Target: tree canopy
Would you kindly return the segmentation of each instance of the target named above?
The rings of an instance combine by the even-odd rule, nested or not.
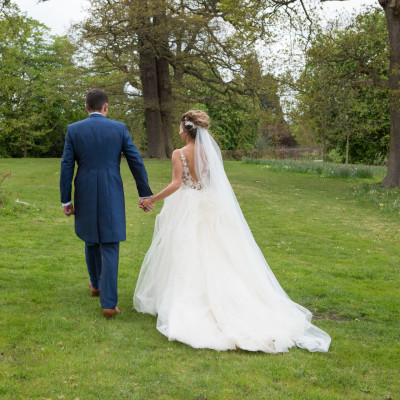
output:
[[[47,28],[38,22],[22,14],[16,6],[11,5],[3,8],[0,20],[0,152],[1,156],[27,156],[58,155],[63,145],[66,126],[71,120],[82,118],[82,109],[72,101],[80,94],[75,92],[77,76],[73,58],[75,48],[66,38],[60,37],[53,38],[49,36]]]
[[[329,27],[322,28],[313,41],[306,54],[306,61],[304,70],[296,83],[298,91],[296,106],[292,116],[294,123],[292,127],[301,141],[302,126],[307,126],[307,135],[312,131],[317,140],[323,143],[324,149],[331,161],[372,164],[380,164],[387,156],[389,147],[390,129],[389,116],[388,67],[387,62],[389,47],[384,16],[378,8],[367,10],[351,19],[343,30],[338,28],[340,20],[333,20]]]

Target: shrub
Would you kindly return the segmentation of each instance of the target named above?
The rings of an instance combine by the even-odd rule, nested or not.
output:
[[[314,160],[321,159],[322,155],[322,148],[279,148],[271,149],[273,148],[266,150],[254,149],[232,150],[222,150],[222,155],[225,160],[242,160],[243,158],[256,159],[263,159],[284,160],[288,159],[303,160]]]
[[[360,178],[365,179],[369,179],[373,178],[373,174],[372,169],[359,169],[356,174],[357,177]]]
[[[250,164],[260,164],[266,166],[264,167],[276,171],[284,171],[316,174],[320,176],[346,179],[351,178],[370,179],[376,176],[383,176],[386,172],[386,167],[359,165],[348,165],[332,163],[325,163],[314,161],[282,160],[251,159],[247,158],[243,162]]]

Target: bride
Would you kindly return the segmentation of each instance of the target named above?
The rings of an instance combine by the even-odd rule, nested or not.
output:
[[[209,117],[204,111],[192,110],[183,114],[179,134],[186,145],[181,149],[175,150],[172,157],[173,171],[172,182],[158,194],[141,202],[141,206],[146,211],[150,210],[155,202],[165,199],[164,206],[156,219],[153,240],[143,262],[133,300],[135,309],[140,312],[158,315],[156,328],[170,340],[176,340],[197,348],[208,348],[218,350],[240,349],[272,353],[285,352],[294,345],[312,351],[327,352],[331,341],[330,335],[311,324],[311,312],[292,301],[281,287],[269,267],[254,239],[242,213],[224,170],[220,150],[208,131]]]

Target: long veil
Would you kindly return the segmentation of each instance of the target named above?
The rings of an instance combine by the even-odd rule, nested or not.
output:
[[[231,186],[224,170],[221,152],[218,145],[208,131],[208,130],[202,127],[197,127],[197,131],[195,143],[194,165],[196,174],[200,182],[207,188],[213,191],[216,200],[223,206],[222,209],[230,215],[232,210],[241,213],[241,211]]]
[[[197,127],[194,158],[195,170],[198,179],[210,193],[222,218],[228,218],[230,222],[234,224],[235,228],[241,235],[246,244],[250,246],[257,261],[252,267],[244,266],[251,273],[253,267],[257,269],[257,274],[261,274],[263,278],[268,280],[276,295],[281,298],[283,303],[287,304],[292,310],[294,314],[301,314],[304,318],[304,327],[303,334],[295,341],[298,347],[305,348],[311,351],[328,351],[331,340],[329,335],[311,323],[312,314],[307,309],[292,301],[280,285],[275,277],[256,242],[244,217],[238,202],[224,170],[221,152],[217,144],[208,131],[208,130],[202,127]]]
[[[218,211],[231,220],[234,219],[237,227],[244,233],[246,238],[253,244],[257,253],[265,260],[259,248],[255,242],[249,227],[245,219],[230,183],[224,170],[221,152],[218,145],[207,130],[202,127],[198,127],[196,136],[194,161],[196,174],[199,180],[206,188],[210,190],[214,200],[218,205]],[[279,284],[266,262],[265,265],[270,274],[269,278],[276,291],[286,297],[288,297]]]

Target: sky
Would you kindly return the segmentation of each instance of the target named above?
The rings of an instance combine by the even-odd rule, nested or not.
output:
[[[44,3],[37,3],[37,0],[14,0],[17,5],[31,17],[43,23],[51,29],[51,33],[55,35],[61,35],[65,34],[68,27],[71,23],[80,21],[85,16],[84,8],[88,6],[88,0],[49,0]],[[347,1],[336,1],[324,3],[324,8],[327,12],[326,16],[334,17],[337,14],[344,11],[360,10],[365,5],[378,5],[378,0],[349,0]]]
[[[37,3],[37,0],[13,0],[13,2],[17,4],[21,10],[26,12],[28,16],[41,22],[51,29],[51,34],[56,35],[61,35],[66,34],[67,29],[71,23],[80,21],[85,16],[83,8],[88,6],[88,2],[85,0],[49,0],[43,3]]]

